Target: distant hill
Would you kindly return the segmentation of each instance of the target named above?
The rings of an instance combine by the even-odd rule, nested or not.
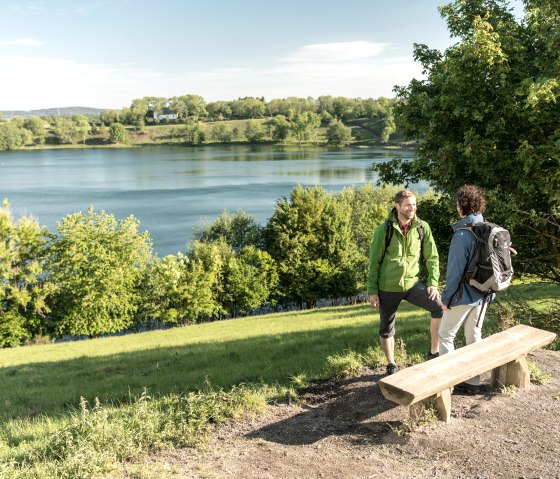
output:
[[[15,117],[27,118],[31,116],[61,116],[81,114],[84,115],[99,115],[104,109],[85,107],[62,107],[58,108],[53,108],[23,111],[16,110],[10,111],[0,111],[5,120]]]

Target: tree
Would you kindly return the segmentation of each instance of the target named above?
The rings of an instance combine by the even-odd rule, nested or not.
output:
[[[0,123],[0,150],[12,150],[20,148],[24,146],[32,141],[32,135],[30,131],[17,124],[13,119],[7,122]]]
[[[560,30],[556,27],[560,22],[560,4],[555,0],[524,0],[525,18],[517,21],[507,1],[489,0],[457,0],[439,9],[446,19],[450,33],[460,41],[442,53],[422,45],[415,45],[414,58],[421,63],[426,76],[424,80],[412,80],[407,86],[395,88],[400,101],[394,112],[407,138],[420,140],[417,156],[413,161],[395,160],[376,167],[383,182],[406,183],[427,180],[434,188],[450,198],[463,183],[473,183],[485,189],[489,205],[487,217],[509,228],[520,253],[515,268],[560,282],[560,159],[558,144],[560,136],[560,117],[557,104],[560,99]]]
[[[273,129],[272,137],[275,141],[282,142],[288,139],[290,135],[291,131],[291,127],[288,121],[285,116],[281,115],[277,115],[272,121]]]
[[[47,316],[50,311],[49,306],[49,300],[54,291],[54,285],[45,279],[44,267],[48,234],[45,228],[41,228],[36,220],[30,217],[23,217],[14,223],[7,201],[0,210],[0,347],[16,346],[33,337],[43,335],[47,329]]]
[[[195,240],[207,243],[216,241],[223,240],[237,252],[241,252],[246,246],[254,246],[258,247],[262,246],[263,238],[262,227],[256,223],[255,219],[244,211],[239,209],[235,214],[231,214],[226,208],[212,224],[204,224],[193,232]]]
[[[244,315],[261,307],[269,301],[271,294],[278,284],[278,275],[275,262],[268,253],[252,246],[246,246],[241,252],[231,255],[225,265],[224,278],[224,293],[221,298],[223,308],[233,317]]]
[[[206,110],[206,102],[200,95],[182,95],[184,96],[174,97],[169,100],[169,107],[170,111],[177,113],[180,119],[184,121],[191,119],[197,120],[198,118],[207,116],[209,114]]]
[[[316,134],[320,124],[320,117],[318,114],[311,112],[304,112],[296,116],[295,120],[292,123],[292,130],[298,142],[301,143],[316,138]]]
[[[341,121],[334,119],[336,120],[331,121],[327,129],[326,135],[327,137],[327,143],[333,145],[342,145],[346,144],[350,142],[352,138],[352,132],[350,128],[345,126]]]
[[[210,317],[219,310],[213,296],[213,287],[215,278],[211,271],[207,271],[201,260],[192,260],[180,252],[177,256],[169,255],[162,259],[155,258],[146,272],[142,286],[143,306],[140,316],[144,318],[144,322],[148,324],[152,318],[163,324],[190,324]]]
[[[233,137],[233,133],[231,128],[229,125],[222,123],[217,123],[212,126],[211,133],[212,138],[219,142],[227,143],[232,141]]]
[[[283,198],[278,201],[276,208],[266,227],[266,249],[277,262],[280,280],[279,293],[283,302],[297,304],[301,307],[314,307],[320,299],[335,299],[352,296],[358,293],[359,284],[355,273],[360,261],[356,246],[352,244],[351,213],[349,205],[338,201],[335,196],[318,186],[305,188],[298,184],[292,191],[289,199]]]
[[[247,140],[251,143],[256,143],[260,142],[264,140],[265,134],[261,124],[256,120],[248,120],[245,124],[244,133]]]
[[[206,109],[209,116],[211,118],[214,120],[219,120],[230,119],[232,116],[232,110],[229,102],[223,101],[212,102],[207,104]]]
[[[142,278],[151,258],[151,240],[148,233],[138,231],[139,222],[132,216],[120,221],[106,212],[96,213],[91,207],[86,214],[80,212],[69,215],[57,224],[58,234],[52,244],[49,256],[49,269],[52,280],[57,287],[52,315],[55,321],[55,333],[60,336],[64,334],[93,336],[121,331],[131,325],[141,304],[139,289]]]
[[[194,146],[202,145],[206,139],[206,128],[203,122],[196,121],[191,121],[186,124],[183,130],[185,137],[186,142]]]
[[[84,144],[91,130],[91,126],[86,116],[82,115],[75,115],[71,118],[74,124],[73,135],[73,142],[81,141]]]
[[[242,119],[254,119],[263,117],[266,109],[265,101],[262,99],[248,97],[246,98],[242,98],[230,102],[230,106],[233,118]]]
[[[115,122],[120,122],[122,116],[124,120],[123,112],[120,110],[103,110],[100,115],[100,120],[102,125],[109,126]]]
[[[46,130],[47,124],[43,119],[37,116],[32,116],[24,121],[24,128],[28,130],[32,133],[33,137],[33,142],[36,144],[43,144],[45,141]]]
[[[110,141],[117,144],[126,141],[126,129],[124,125],[117,122],[115,122],[110,125],[109,130],[109,135]]]

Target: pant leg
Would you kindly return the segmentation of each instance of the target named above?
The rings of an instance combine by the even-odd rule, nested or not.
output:
[[[469,315],[473,309],[477,309],[478,308],[468,305],[460,305],[444,311],[441,324],[439,329],[440,351],[440,356],[454,350],[454,340],[460,327]]]
[[[481,305],[474,308],[466,317],[464,325],[464,332],[467,345],[481,341],[482,337],[482,325],[486,311],[487,305]],[[464,382],[477,386],[480,385],[480,376],[476,376]]]
[[[441,318],[443,315],[443,311],[440,302],[430,299],[427,292],[427,286],[422,282],[418,282],[405,293],[404,299],[409,302],[430,312],[432,318]]]
[[[378,295],[379,297],[380,324],[379,329],[379,335],[383,338],[388,338],[395,335],[395,329],[396,313],[404,295],[402,292],[389,292],[379,291]]]

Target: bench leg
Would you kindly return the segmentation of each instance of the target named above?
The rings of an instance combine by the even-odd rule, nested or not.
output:
[[[421,415],[426,405],[427,405],[433,402],[437,413],[438,418],[446,423],[450,423],[451,413],[451,389],[445,389],[436,395],[425,399],[409,406],[409,415],[413,420],[417,420]]]
[[[436,410],[440,419],[446,423],[450,423],[451,413],[451,389],[449,388],[442,391],[437,395],[435,404]]]
[[[527,362],[526,357],[523,357],[492,370],[491,381],[492,387],[497,388],[501,386],[505,386],[514,385],[521,389],[527,389],[530,385],[530,374]]]

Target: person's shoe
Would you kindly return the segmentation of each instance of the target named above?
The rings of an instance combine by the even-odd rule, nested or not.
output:
[[[462,382],[460,383],[459,383],[453,387],[453,394],[458,394],[456,393],[462,394],[475,395],[480,393],[480,386],[478,385],[473,385],[466,382]]]
[[[427,360],[435,359],[435,358],[439,357],[439,352],[433,353],[432,354],[430,350],[427,355]]]
[[[386,370],[386,374],[389,375],[391,375],[397,372],[398,371],[398,367],[396,364],[390,363],[387,366]]]

